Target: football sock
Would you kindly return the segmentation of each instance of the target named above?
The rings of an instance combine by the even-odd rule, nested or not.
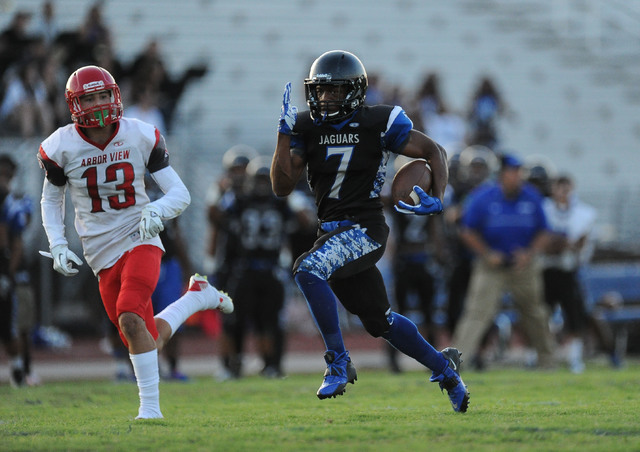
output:
[[[182,324],[193,314],[203,309],[203,304],[202,297],[206,297],[203,292],[189,291],[187,293],[172,303],[154,317],[165,320],[171,328],[171,337],[175,333]]]
[[[159,380],[158,355],[157,348],[151,351],[139,354],[129,354],[132,363],[139,390],[140,405],[137,419],[154,418],[163,418],[159,404]]]
[[[302,292],[308,304],[311,313],[324,341],[327,350],[332,350],[339,354],[343,353],[345,349],[339,322],[339,318],[336,298],[327,281],[319,278],[307,272],[298,272],[295,276],[296,283]]]
[[[442,372],[448,365],[448,360],[428,342],[420,334],[416,325],[409,319],[397,313],[393,312],[389,315],[390,330],[382,335],[390,344],[401,352],[413,358],[433,371]]]

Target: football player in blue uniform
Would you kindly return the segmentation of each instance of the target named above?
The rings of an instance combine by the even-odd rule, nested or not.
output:
[[[347,384],[357,380],[356,370],[345,347],[338,319],[337,301],[359,318],[369,334],[385,339],[401,352],[415,359],[433,372],[430,380],[446,390],[455,411],[466,412],[470,395],[457,370],[460,362],[460,351],[450,347],[439,352],[421,336],[415,324],[404,316],[391,311],[386,289],[376,263],[383,255],[390,230],[385,220],[380,192],[385,179],[386,165],[391,152],[414,158],[423,158],[430,164],[433,173],[432,196],[415,186],[421,204],[414,206],[401,202],[395,208],[407,214],[431,215],[442,213],[442,200],[449,175],[445,149],[416,129],[401,107],[384,105],[364,106],[368,82],[364,66],[356,56],[346,51],[336,50],[324,53],[313,62],[308,78],[304,82],[308,110],[299,112],[290,102],[291,83],[286,84],[278,127],[277,142],[271,166],[272,187],[277,196],[289,196],[306,167],[309,186],[314,194],[319,222],[318,238],[312,248],[298,257],[293,266],[294,279],[305,297],[326,346],[325,358],[327,369],[317,395],[321,400],[343,394]]]

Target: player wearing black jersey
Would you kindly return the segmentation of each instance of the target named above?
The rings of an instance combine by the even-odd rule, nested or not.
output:
[[[233,230],[237,238],[233,251],[232,265],[228,281],[229,292],[234,298],[235,312],[223,320],[224,331],[229,340],[229,348],[223,355],[223,364],[231,377],[240,378],[242,373],[242,357],[246,338],[250,329],[255,333],[256,343],[264,365],[261,374],[266,377],[282,377],[281,364],[285,337],[280,318],[284,306],[285,292],[279,260],[282,250],[288,246],[287,230],[293,216],[286,200],[275,196],[271,190],[268,158],[257,156],[250,161],[246,169],[245,189],[221,210],[228,229]]]
[[[420,205],[410,206],[401,202],[396,208],[404,213],[428,215],[442,213],[442,200],[448,177],[446,151],[427,136],[416,130],[402,108],[398,106],[363,106],[368,83],[365,68],[356,56],[346,51],[336,50],[325,53],[315,60],[304,83],[309,110],[300,112],[290,104],[291,83],[286,84],[278,130],[277,143],[271,166],[272,188],[278,196],[290,195],[306,166],[309,186],[314,194],[319,222],[319,237],[312,248],[297,258],[293,271],[296,283],[304,295],[327,348],[324,356],[327,364],[324,380],[317,393],[320,400],[343,394],[347,384],[356,380],[356,372],[344,344],[339,324],[336,297],[349,312],[359,317],[368,333],[375,337],[383,337],[393,346],[433,371],[431,380],[447,391],[455,411],[467,411],[469,394],[457,371],[460,360],[458,349],[448,348],[439,353],[421,336],[415,324],[405,317],[391,311],[383,279],[375,264],[383,255],[389,230],[384,217],[380,192],[385,179],[386,167],[390,152],[427,160],[431,166],[433,177],[432,197],[415,186]]]

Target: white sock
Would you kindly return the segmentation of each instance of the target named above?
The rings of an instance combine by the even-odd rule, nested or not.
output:
[[[140,402],[139,413],[136,419],[157,418],[163,418],[159,404],[159,381],[158,356],[157,348],[151,351],[139,354],[129,354],[132,363],[138,386]]]
[[[583,353],[583,341],[578,338],[573,338],[569,344],[568,351],[568,360],[570,364],[577,364],[582,363]]]
[[[206,301],[204,293],[200,291],[188,291],[188,292],[165,308],[165,309],[154,317],[165,320],[171,328],[171,337],[177,330],[190,316],[199,311],[206,308]]]

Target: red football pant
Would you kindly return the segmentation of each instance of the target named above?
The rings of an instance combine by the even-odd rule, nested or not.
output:
[[[112,267],[101,270],[98,275],[99,283],[99,289],[106,312],[110,320],[118,329],[119,334],[124,344],[128,347],[128,343],[120,329],[118,319],[123,312],[131,312],[136,314],[144,320],[147,328],[155,340],[159,337],[154,318],[151,296],[154,291],[158,281],[160,272],[160,264],[163,253],[162,249],[152,245],[140,245],[125,253]]]

